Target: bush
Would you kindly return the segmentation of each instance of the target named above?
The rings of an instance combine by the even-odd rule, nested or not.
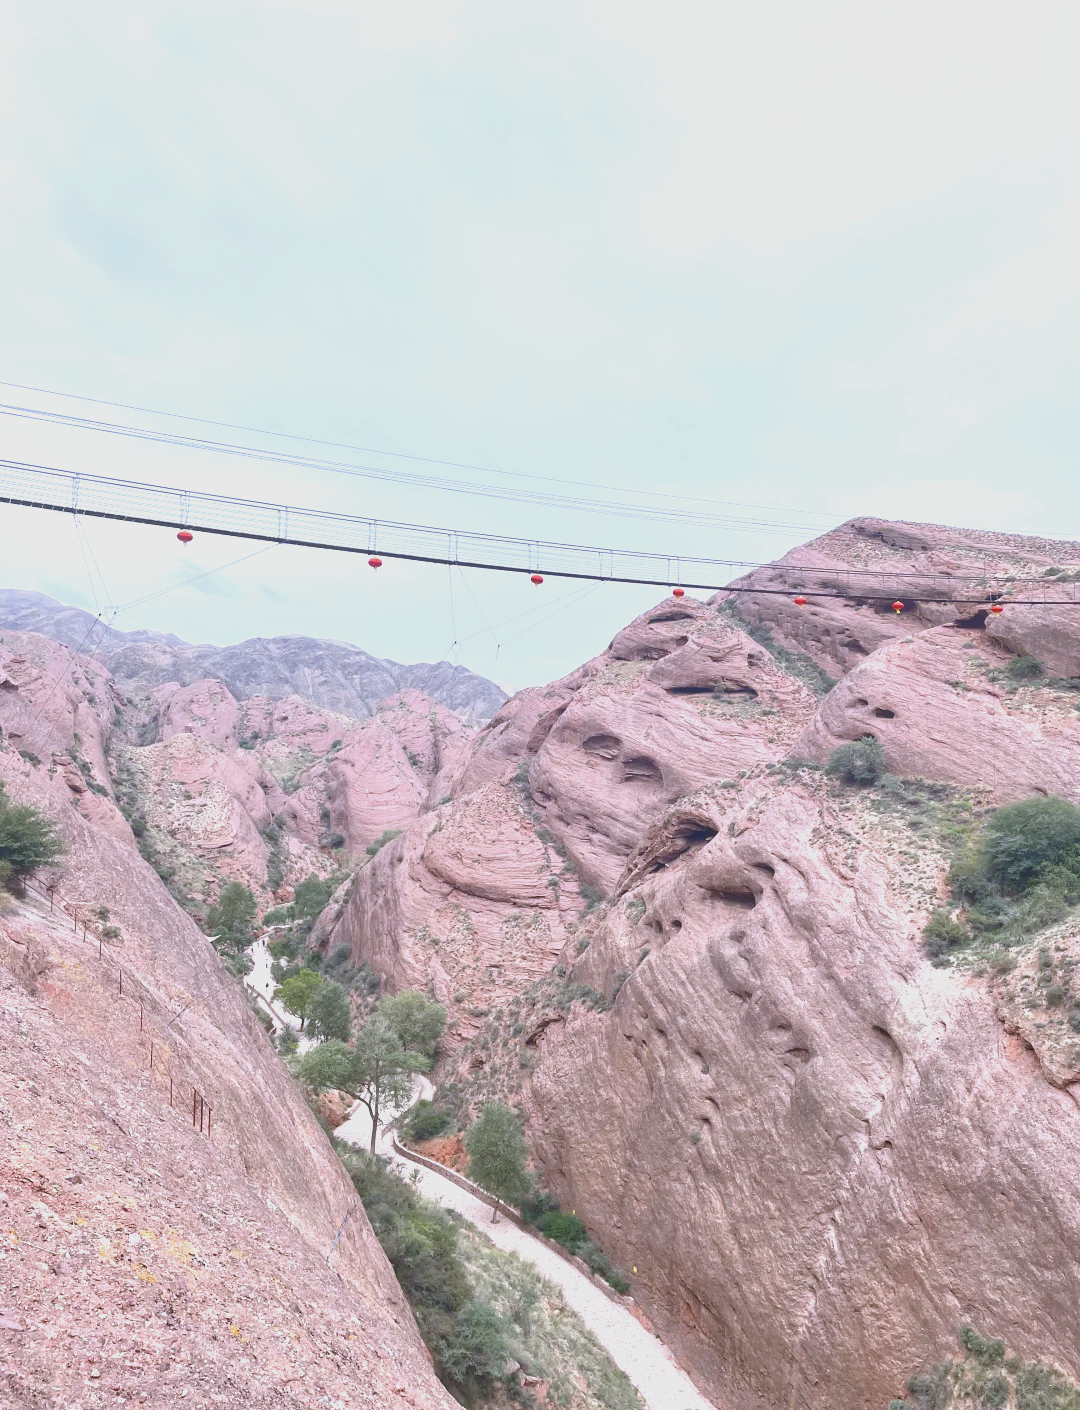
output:
[[[0,782],[0,863],[6,864],[4,869],[9,883],[21,886],[22,878],[31,874],[39,867],[47,864],[63,853],[66,849],[52,822],[34,807],[13,804],[6,797],[4,785]]]
[[[449,1108],[438,1106],[428,1100],[422,1099],[407,1113],[402,1123],[402,1132],[407,1141],[424,1141],[440,1136],[449,1130],[454,1120],[453,1112]]]
[[[1022,655],[1013,658],[1009,663],[1007,669],[1009,676],[1015,680],[1029,680],[1041,677],[1044,673],[1043,664],[1036,658],[1029,655]]]
[[[969,942],[972,937],[965,927],[951,917],[947,911],[937,909],[931,916],[923,931],[924,949],[928,957],[933,958],[940,957],[949,951]]]
[[[551,1192],[537,1191],[525,1198],[519,1207],[522,1216],[529,1224],[538,1225],[540,1218],[549,1213],[558,1211],[560,1207],[558,1199]]]
[[[397,837],[401,835],[401,829],[388,829],[377,839],[372,843],[368,845],[365,849],[367,855],[373,857],[386,845]]]
[[[999,808],[990,819],[984,840],[983,853],[988,874],[1008,890],[1018,892],[1028,888],[1044,868],[1080,862],[1080,807],[1062,798],[1053,796],[1036,798]]]
[[[878,782],[886,771],[883,751],[879,741],[871,734],[860,739],[840,746],[830,756],[825,772],[851,785],[868,785]]]
[[[571,1252],[577,1254],[589,1241],[587,1230],[582,1220],[575,1215],[556,1210],[543,1215],[536,1221],[537,1227],[547,1236]]]

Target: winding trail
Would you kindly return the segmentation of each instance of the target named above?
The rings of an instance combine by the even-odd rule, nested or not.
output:
[[[419,1189],[428,1199],[458,1212],[489,1237],[498,1248],[515,1253],[532,1264],[543,1277],[560,1288],[566,1301],[603,1345],[617,1366],[627,1375],[650,1410],[719,1410],[699,1392],[660,1339],[646,1330],[626,1308],[606,1297],[585,1275],[529,1233],[504,1218],[492,1224],[490,1207],[465,1189],[424,1166],[404,1159],[394,1150],[389,1124],[382,1126],[376,1148],[400,1171],[416,1177]],[[274,982],[270,973],[270,957],[264,938],[248,950],[256,966],[245,982],[258,994],[275,1021],[275,1030],[287,1025],[298,1030],[300,1021],[272,1005]],[[336,1129],[335,1137],[367,1150],[370,1144],[371,1122],[366,1108],[357,1103],[346,1122]],[[414,1096],[431,1099],[435,1087],[420,1076]],[[300,1038],[300,1051],[309,1046],[306,1038]]]
[[[535,1266],[542,1276],[560,1288],[568,1305],[577,1313],[632,1382],[650,1410],[718,1410],[696,1388],[663,1343],[643,1327],[626,1308],[608,1299],[586,1276],[530,1234],[502,1217],[495,1225],[491,1221],[491,1208],[466,1190],[422,1165],[404,1161],[393,1148],[389,1129],[383,1125],[376,1148],[401,1171],[418,1176],[418,1188],[428,1199],[457,1211],[488,1236],[497,1247],[515,1253]],[[370,1142],[370,1117],[361,1105],[334,1134],[339,1138],[367,1149]],[[434,1089],[422,1078],[424,1096],[430,1097]]]

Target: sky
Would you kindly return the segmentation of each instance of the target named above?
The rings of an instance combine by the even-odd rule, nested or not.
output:
[[[1080,538],[1080,481],[1075,473],[1080,395],[1080,121],[1076,5],[689,0],[507,3],[196,0],[0,3],[0,382],[0,402],[294,452],[314,449],[342,462],[657,508],[656,518],[543,505],[254,461],[0,415],[0,457],[100,475],[457,529],[748,562],[765,561],[857,513]],[[662,592],[387,562],[376,574],[352,557],[200,537],[184,549],[172,533],[0,505],[0,582],[103,612],[119,629],[156,628],[196,642],[296,633],[344,639],[397,661],[456,660],[512,690],[565,674]],[[729,526],[663,516],[669,510],[726,516]],[[255,429],[208,428],[180,415]]]

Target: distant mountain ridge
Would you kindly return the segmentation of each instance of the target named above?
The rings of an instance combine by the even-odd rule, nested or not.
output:
[[[102,627],[95,615],[79,608],[67,606],[44,594],[14,589],[0,589],[0,629],[37,632],[85,654],[93,649],[88,643],[102,641],[95,655],[118,680],[150,688],[174,680],[185,686],[206,678],[219,679],[239,701],[261,694],[275,700],[293,693],[322,708],[359,719],[371,717],[380,701],[402,689],[416,689],[453,711],[470,725],[484,724],[509,698],[494,682],[449,662],[405,664],[378,658],[352,644],[303,636],[257,638],[226,646],[189,644],[171,634],[142,630],[124,632]]]

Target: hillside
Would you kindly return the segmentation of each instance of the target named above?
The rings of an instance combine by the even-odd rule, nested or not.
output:
[[[1080,1370],[1074,1303],[1080,1294],[1080,1183],[1073,1154],[1080,1130],[1080,1010],[1070,976],[1080,957],[1080,916],[1029,909],[1024,931],[931,959],[921,935],[931,916],[950,906],[948,867],[1003,802],[1054,794],[1080,803],[1080,607],[1069,608],[1080,572],[1080,545],[928,526],[856,520],[824,536],[705,603],[667,598],[622,631],[604,652],[561,681],[514,696],[478,734],[439,788],[443,797],[378,854],[314,935],[328,949],[345,944],[393,987],[427,984],[449,1008],[455,1053],[444,1069],[442,1094],[462,1118],[488,1095],[523,1103],[543,1179],[633,1281],[634,1294],[713,1399],[737,1407],[882,1407],[900,1395],[910,1372],[943,1361],[961,1321],[1006,1339],[1022,1358]],[[822,774],[835,749],[873,735],[882,763],[873,787]]]
[[[298,636],[253,639],[230,646],[190,645],[169,634],[141,630],[126,632],[103,628],[90,612],[62,605],[44,594],[0,588],[0,628],[46,635],[74,651],[87,652],[87,640],[102,643],[95,655],[131,695],[171,682],[186,686],[205,679],[218,679],[238,702],[261,696],[274,701],[294,695],[316,707],[359,721],[372,715],[383,698],[403,690],[420,691],[473,726],[487,720],[507,697],[494,683],[449,662],[407,665],[378,658],[348,643]]]
[[[133,689],[105,666],[31,630],[0,630],[0,778],[58,819],[71,848],[56,876],[68,900],[109,913],[101,951],[59,929],[33,895],[0,918],[14,984],[3,1001],[36,1090],[11,1066],[12,1170],[36,1171],[19,1208],[19,1239],[84,1270],[97,1298],[133,1259],[153,1274],[165,1229],[192,1248],[191,1329],[230,1311],[229,1336],[254,1347],[268,1388],[278,1279],[309,1289],[297,1301],[313,1315],[289,1344],[311,1367],[331,1344],[340,1305],[325,1278],[325,1254],[341,1231],[333,1266],[375,1317],[390,1366],[418,1364],[416,1334],[362,1216],[340,1225],[351,1188],[237,987],[197,926],[230,878],[249,884],[262,911],[312,874],[338,888],[307,939],[325,962],[393,990],[421,987],[448,1008],[439,1094],[462,1124],[490,1096],[520,1105],[540,1179],[631,1281],[634,1298],[707,1395],[726,1410],[886,1410],[913,1375],[941,1379],[961,1324],[1009,1344],[1011,1365],[1080,1373],[1080,1174],[1080,875],[1065,871],[1021,895],[993,889],[974,862],[1001,805],[1053,796],[1080,804],[1080,544],[856,519],[704,601],[666,597],[571,675],[507,700],[479,730],[419,691],[395,691],[360,721],[295,695],[239,695],[215,677]],[[190,1085],[215,1094],[213,1156],[166,1105],[156,1132],[144,1030],[116,1027],[111,989],[120,962],[147,987],[153,1018]],[[126,1179],[98,1189],[100,1209],[145,1199],[157,1212],[147,1237],[115,1215],[112,1233],[63,1190],[76,1149],[82,1179],[92,1164],[62,1108],[76,1090]],[[201,1330],[191,1342],[207,1395],[227,1396],[231,1361]],[[196,1237],[208,1206],[249,1239],[222,1240]],[[966,1332],[975,1380],[1002,1357]],[[73,1230],[92,1227],[108,1246],[93,1264]],[[422,1365],[414,1404],[445,1404]],[[266,1301],[265,1324],[238,1316],[245,1298]]]

